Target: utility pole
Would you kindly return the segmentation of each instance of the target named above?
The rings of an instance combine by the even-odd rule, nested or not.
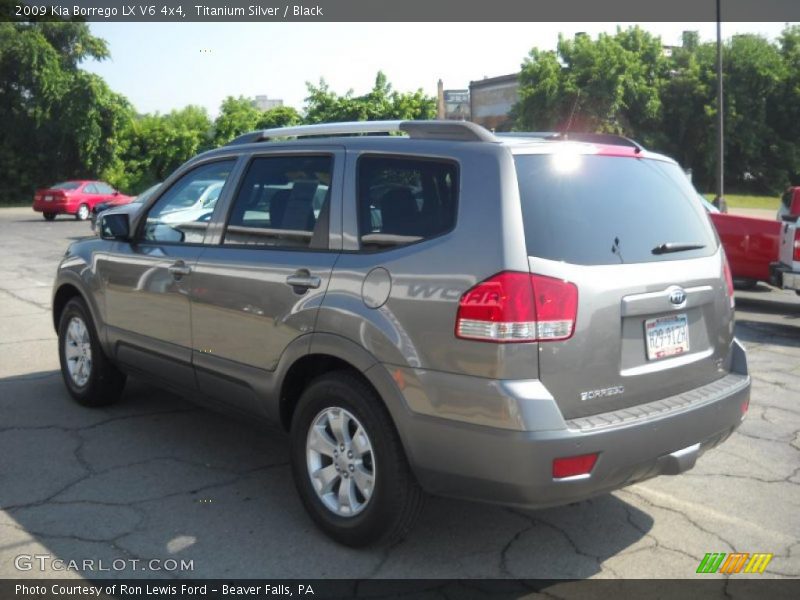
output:
[[[716,63],[717,77],[717,163],[716,194],[714,205],[718,207],[722,212],[727,212],[727,204],[724,198],[724,102],[723,81],[722,58],[722,46],[721,23],[722,19],[721,10],[721,0],[716,0],[717,49]]]

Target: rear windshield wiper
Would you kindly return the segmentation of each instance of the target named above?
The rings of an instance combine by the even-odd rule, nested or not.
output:
[[[679,252],[704,248],[705,244],[694,242],[665,242],[655,247],[651,250],[652,254],[658,255],[662,254]]]

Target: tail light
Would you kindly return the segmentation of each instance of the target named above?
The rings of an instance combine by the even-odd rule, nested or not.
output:
[[[729,298],[731,308],[735,307],[734,292],[734,287],[732,275],[730,267],[728,261],[726,257],[723,252],[723,273],[726,284],[726,291]]]
[[[578,290],[574,284],[563,280],[527,273],[509,271],[497,274],[471,288],[460,299],[456,323],[455,334],[458,338],[500,343],[566,340],[571,337],[574,331],[578,304]]]
[[[793,246],[793,261],[800,261],[800,220],[795,227]]]

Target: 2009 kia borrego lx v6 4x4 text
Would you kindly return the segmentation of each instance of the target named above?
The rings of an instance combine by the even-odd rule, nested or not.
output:
[[[146,203],[113,208],[99,216],[100,238],[73,243],[58,269],[53,304],[64,381],[74,399],[91,407],[117,400],[128,373],[147,376],[197,399],[221,403],[271,420],[291,432],[291,461],[298,493],[315,522],[334,539],[353,546],[395,539],[409,531],[425,492],[524,507],[542,507],[569,503],[658,475],[680,473],[736,429],[748,407],[750,384],[744,350],[733,337],[733,288],[724,253],[693,189],[676,163],[620,137],[529,134],[501,137],[467,122],[395,122],[306,126],[256,132],[193,159],[174,173]],[[221,183],[214,209],[198,217],[186,195],[196,181]]]

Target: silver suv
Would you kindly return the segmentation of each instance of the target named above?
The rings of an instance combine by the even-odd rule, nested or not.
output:
[[[397,539],[409,531],[427,493],[526,507],[543,507],[574,502],[661,474],[679,474],[736,429],[748,408],[750,385],[744,349],[733,337],[733,284],[723,251],[696,194],[676,163],[621,137],[529,134],[502,137],[468,122],[397,122],[317,125],[255,132],[193,159],[173,174],[147,202],[106,211],[98,218],[101,237],[72,244],[58,270],[52,302],[63,376],[70,394],[82,405],[97,406],[117,401],[127,374],[142,375],[200,401],[224,405],[273,422],[290,431],[293,474],[299,495],[316,524],[337,541],[354,546]],[[222,191],[212,210],[199,216],[185,196],[200,182],[219,182]]]

